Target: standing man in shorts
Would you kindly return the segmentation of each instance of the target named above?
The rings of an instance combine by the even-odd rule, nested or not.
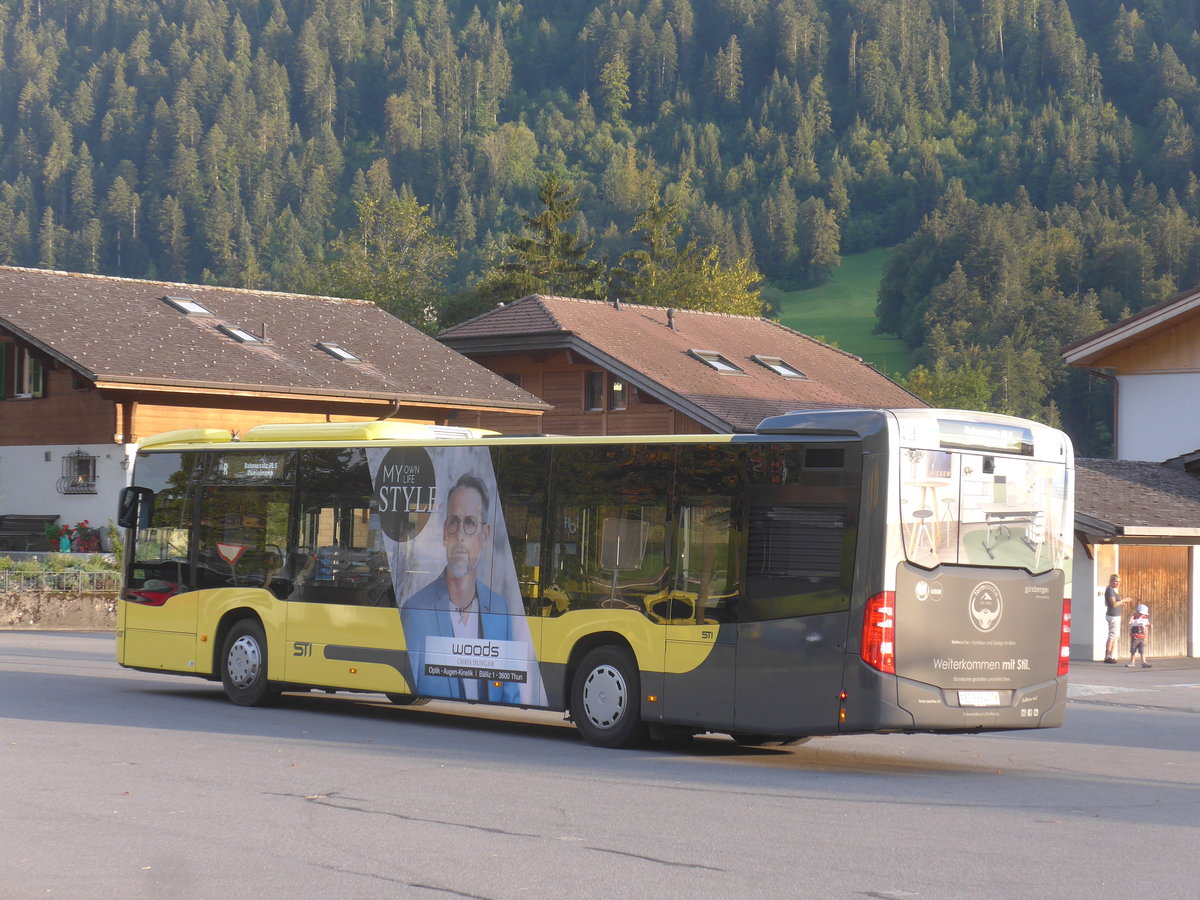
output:
[[[1117,661],[1114,655],[1121,624],[1122,606],[1131,600],[1121,598],[1119,591],[1120,575],[1112,574],[1105,592],[1107,635],[1104,663],[1115,664]]]

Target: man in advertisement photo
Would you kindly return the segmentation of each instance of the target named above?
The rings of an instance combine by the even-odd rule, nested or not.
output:
[[[513,643],[512,622],[505,596],[494,591],[479,575],[480,560],[491,539],[489,490],[481,478],[469,473],[461,475],[448,492],[442,531],[445,566],[439,576],[409,597],[400,611],[409,656],[413,689],[418,695],[501,703],[519,703],[521,674],[503,666]]]

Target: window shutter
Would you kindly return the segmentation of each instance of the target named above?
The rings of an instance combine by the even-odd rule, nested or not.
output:
[[[0,343],[0,400],[8,399],[8,355],[9,345],[6,343]]]

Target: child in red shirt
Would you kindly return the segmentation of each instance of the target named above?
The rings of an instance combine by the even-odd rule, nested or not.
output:
[[[1135,657],[1140,653],[1142,658],[1141,667],[1146,668],[1151,666],[1146,660],[1146,642],[1150,628],[1150,622],[1148,612],[1148,607],[1144,604],[1138,604],[1135,614],[1130,621],[1130,660],[1126,667],[1135,667]]]

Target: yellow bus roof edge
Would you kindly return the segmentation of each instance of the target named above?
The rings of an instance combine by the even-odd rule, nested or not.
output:
[[[150,436],[138,441],[138,450],[169,444],[205,444],[226,443],[232,441],[232,434],[229,430],[210,428],[194,428],[170,431]]]

